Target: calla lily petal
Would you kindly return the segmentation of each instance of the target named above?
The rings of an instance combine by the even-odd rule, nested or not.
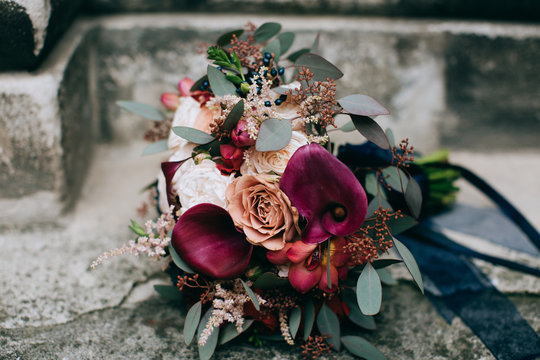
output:
[[[317,244],[307,244],[301,241],[295,241],[287,252],[287,256],[290,261],[294,263],[299,263],[305,260],[308,256],[312,255],[313,252],[317,246]]]
[[[286,243],[282,249],[277,251],[268,251],[266,254],[268,260],[273,264],[278,265],[282,265],[286,264],[290,262],[287,253],[293,244],[291,243]]]
[[[161,168],[166,180],[166,186],[167,198],[169,206],[176,203],[175,196],[172,192],[172,180],[175,174],[180,167],[184,161],[175,161],[173,162],[165,162],[161,163]]]
[[[185,262],[197,272],[219,279],[227,279],[236,277],[242,274],[246,269],[250,260],[253,246],[247,242],[244,234],[238,231],[235,227],[232,219],[226,210],[213,204],[204,203],[191,207],[180,217],[173,230],[171,244]]]
[[[295,152],[289,161],[280,181],[280,188],[289,198],[293,206],[297,208],[300,214],[306,218],[307,224],[302,234],[302,241],[310,244],[321,243],[334,235],[341,236],[349,235],[360,228],[365,218],[367,210],[367,198],[364,190],[350,169],[320,145],[313,143],[301,147]]]
[[[306,268],[302,262],[297,264],[293,264],[290,266],[288,276],[290,284],[298,291],[301,293],[305,293],[311,289],[318,284],[321,278],[322,268],[319,266],[312,270],[311,271]]]

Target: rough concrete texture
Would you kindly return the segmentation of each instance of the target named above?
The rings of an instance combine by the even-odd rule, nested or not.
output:
[[[0,206],[3,210],[0,214],[0,224],[16,222],[23,224],[29,220],[41,222],[51,221],[76,198],[89,161],[92,153],[93,134],[90,86],[91,32],[77,27],[67,35],[62,43],[37,72],[31,73],[20,72],[0,74]]]
[[[71,24],[76,15],[81,4],[81,0],[0,0],[0,7],[0,54],[0,71],[11,70],[34,70],[46,53]]]
[[[201,1],[157,0],[90,0],[85,5],[85,11],[103,13],[112,12],[142,12],[155,11],[159,12],[178,11],[189,11],[243,13],[288,14],[296,13],[305,14],[315,14],[368,15],[418,17],[461,18],[471,18],[517,20],[539,20],[540,5],[533,0],[516,0],[511,3],[503,0],[477,0],[473,2],[465,0],[371,0],[205,0]]]
[[[183,345],[182,331],[183,327],[182,304],[171,304],[158,297],[152,289],[152,284],[169,282],[162,274],[160,264],[127,256],[112,259],[91,272],[88,265],[103,251],[120,246],[132,236],[127,228],[130,217],[139,220],[134,209],[146,198],[138,191],[155,178],[162,155],[147,157],[139,156],[145,144],[140,141],[127,144],[100,145],[86,180],[81,198],[73,212],[60,218],[57,224],[29,226],[24,229],[5,228],[0,233],[0,286],[2,293],[0,300],[0,359],[197,359],[196,347]],[[460,320],[456,319],[448,326],[431,304],[397,268],[395,272],[400,280],[399,285],[386,288],[381,314],[377,316],[378,329],[374,332],[362,331],[358,333],[374,344],[391,359],[492,359],[490,353]],[[536,331],[540,333],[540,291],[537,279],[484,263],[481,267],[503,292],[507,292],[524,317]],[[296,359],[301,356],[299,350],[280,343],[266,342],[264,347],[256,349],[242,338],[218,350],[215,359]],[[512,194],[516,182],[507,180],[507,173],[499,172],[498,157],[482,154],[473,156],[458,152],[453,155],[467,166],[482,164],[479,171],[504,193]],[[540,198],[540,190],[536,186],[525,196],[514,200],[521,209],[537,211],[535,199]],[[518,254],[533,266],[540,266],[540,259]],[[506,160],[519,162],[523,154],[508,155]],[[343,351],[336,359],[353,359]],[[475,238],[477,244],[484,242],[489,250],[497,247]],[[469,199],[476,206],[483,204]]]

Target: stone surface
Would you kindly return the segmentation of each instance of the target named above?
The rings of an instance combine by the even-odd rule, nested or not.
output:
[[[94,135],[90,88],[90,66],[92,47],[92,32],[80,26],[69,33],[62,43],[37,72],[33,73],[19,72],[0,74],[0,206],[2,210],[0,217],[0,224],[24,223],[28,221],[48,222],[53,220],[76,198],[89,161],[91,157]]]
[[[206,0],[202,1],[142,0],[90,0],[85,7],[85,11],[102,13],[111,12],[141,12],[197,11],[208,12],[284,14],[318,14],[369,15],[415,17],[462,18],[498,19],[513,20],[539,20],[540,5],[533,0],[517,0],[510,2],[502,0],[479,0],[472,2],[465,0],[371,0],[320,0],[316,1],[304,0]]]
[[[0,71],[11,70],[34,70],[39,63],[70,25],[77,14],[82,1],[78,0],[0,0],[0,7],[0,54]]]
[[[140,142],[99,145],[76,209],[58,220],[56,224],[27,226],[24,230],[4,228],[0,233],[0,285],[0,359],[85,359],[102,358],[135,359],[197,359],[196,348],[183,345],[182,331],[183,321],[181,304],[170,304],[158,297],[152,289],[152,285],[169,281],[161,272],[160,264],[127,256],[111,259],[92,272],[88,266],[102,251],[121,246],[131,236],[127,226],[130,218],[141,221],[134,210],[146,197],[138,191],[152,181],[157,173],[161,155],[139,156],[145,144]],[[359,333],[375,345],[391,359],[492,359],[491,354],[458,318],[448,325],[409,280],[409,276],[397,268],[395,272],[401,282],[396,286],[386,288],[381,314],[377,316],[378,329],[373,332],[363,331]],[[535,331],[540,332],[540,290],[537,279],[485,263],[477,263],[500,290],[506,292]],[[216,359],[244,359],[249,358],[298,359],[300,351],[283,344],[265,343],[264,348],[254,349],[245,338],[219,349]],[[482,163],[478,170],[505,194],[512,193],[515,186],[498,167],[499,158],[494,155],[458,153],[452,155],[467,167]],[[526,211],[536,208],[536,199],[540,197],[540,188],[534,187],[526,196],[515,198],[516,205]],[[484,246],[483,250],[503,253],[500,248],[484,240],[467,238],[470,244]],[[516,253],[517,258],[526,261],[533,266],[540,266],[539,258]],[[505,160],[520,165],[520,159],[531,155],[516,153],[506,155]],[[345,352],[341,352],[336,359],[353,359]],[[468,198],[470,204],[478,206],[484,204]]]

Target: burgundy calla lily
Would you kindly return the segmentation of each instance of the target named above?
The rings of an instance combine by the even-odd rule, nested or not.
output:
[[[253,246],[246,241],[245,235],[237,230],[230,216],[226,210],[213,204],[204,203],[191,207],[180,217],[173,230],[171,244],[185,262],[197,272],[219,279],[227,279],[236,277],[244,273],[250,260]]]
[[[172,192],[172,180],[175,174],[182,164],[183,164],[184,160],[180,161],[166,162],[161,162],[161,168],[166,180],[166,185],[167,199],[169,206],[177,203],[175,197],[175,196]]]
[[[367,212],[367,198],[364,190],[350,169],[320,145],[313,143],[301,147],[295,152],[289,161],[280,181],[280,188],[289,198],[292,204],[308,222],[302,233],[302,241],[311,244],[320,243],[333,236],[348,236],[361,227]]]

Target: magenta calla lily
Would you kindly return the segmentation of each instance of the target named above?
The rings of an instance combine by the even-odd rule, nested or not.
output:
[[[180,217],[173,230],[171,244],[185,262],[197,272],[219,279],[229,279],[239,276],[246,271],[251,255],[253,246],[246,241],[245,235],[237,230],[230,216],[226,210],[216,205],[205,203],[191,207]]]
[[[302,241],[309,244],[315,244],[320,243],[333,236],[347,236],[359,229],[365,218],[367,211],[367,198],[363,188],[350,169],[320,145],[313,143],[299,148],[290,159],[280,181],[280,188],[289,198],[292,204],[308,222],[302,233]]]
[[[172,180],[175,174],[180,167],[184,161],[174,161],[172,162],[161,162],[161,168],[163,173],[166,181],[166,191],[167,199],[169,206],[176,204],[175,196],[172,193]]]

